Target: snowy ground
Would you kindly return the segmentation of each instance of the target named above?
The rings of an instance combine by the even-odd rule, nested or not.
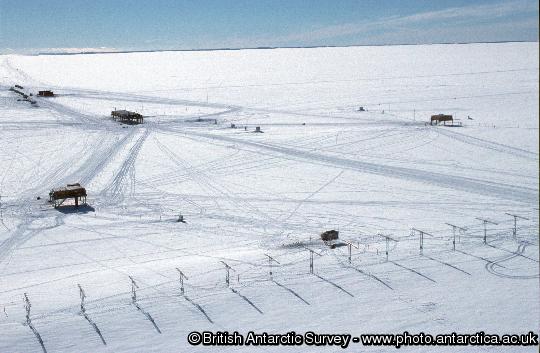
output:
[[[525,333],[539,330],[538,202],[539,198],[539,92],[538,43],[483,44],[107,54],[56,56],[0,56],[0,352],[41,352],[36,333],[25,323],[24,292],[31,302],[31,322],[48,352],[120,352],[211,351],[185,342],[188,333],[196,330],[283,333],[313,331],[321,333],[476,333]],[[78,181],[88,189],[88,207],[54,209],[45,201],[50,188]],[[113,108],[136,110],[147,116],[144,125],[124,126],[109,119]],[[355,243],[350,264],[346,245],[331,249],[320,242],[318,234],[327,229],[339,229],[341,240]],[[58,96],[38,99],[35,108],[7,89],[20,83],[28,93],[51,88]],[[436,127],[425,124],[431,114],[452,113],[463,127]],[[452,251],[452,229],[446,222],[467,228]],[[85,289],[87,319],[81,314],[78,283]],[[260,351],[314,351],[305,347],[268,347]],[[130,276],[136,281],[139,310],[132,304]],[[493,347],[455,347],[451,351],[496,351]],[[498,351],[535,352],[537,347],[504,347]],[[176,267],[188,277],[182,298]],[[489,218],[487,244],[483,244],[483,224],[475,218]],[[423,255],[419,253],[419,232],[411,232],[412,227],[425,231]],[[388,263],[385,254],[386,241],[378,233],[392,236]],[[233,267],[228,289],[222,261]],[[512,235],[513,218],[505,212],[519,214],[516,237]],[[309,274],[309,249],[316,250],[313,273]],[[253,351],[248,348],[214,347],[214,351]],[[351,351],[393,351],[352,345]],[[413,347],[401,351],[446,351],[429,347]],[[267,254],[276,259],[270,281]],[[181,213],[188,223],[175,222]],[[98,327],[106,346],[90,322]],[[252,133],[258,125],[265,133]]]

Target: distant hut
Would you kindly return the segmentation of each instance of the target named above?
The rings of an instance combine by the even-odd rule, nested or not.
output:
[[[326,242],[338,239],[339,231],[333,230],[329,230],[322,233],[321,234],[321,239]]]
[[[111,112],[111,116],[112,116],[114,120],[118,120],[122,123],[129,124],[139,124],[143,123],[144,119],[142,115],[138,113],[125,110],[115,110]]]
[[[79,205],[79,199],[84,205],[86,202],[86,198],[87,196],[86,189],[78,183],[74,184],[67,184],[67,186],[53,189],[49,193],[49,202],[53,203],[55,208],[61,205],[66,199],[73,198],[75,201],[75,206],[78,207]]]
[[[432,115],[431,118],[430,125],[433,125],[434,121],[436,125],[440,124],[442,121],[446,126],[446,122],[449,121],[450,121],[453,126],[453,116],[451,115],[442,114],[438,114],[436,115]]]
[[[54,97],[54,95],[53,91],[47,90],[41,90],[43,91],[38,91],[38,96],[43,97]]]

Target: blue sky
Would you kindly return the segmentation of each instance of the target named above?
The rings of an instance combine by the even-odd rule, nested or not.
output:
[[[70,48],[103,48],[123,50],[185,49],[272,46],[356,45],[414,43],[496,41],[538,41],[538,0],[481,1],[445,0],[363,0],[198,0],[156,0],[152,1],[132,0],[0,0],[0,52],[45,51],[55,47],[58,52]]]

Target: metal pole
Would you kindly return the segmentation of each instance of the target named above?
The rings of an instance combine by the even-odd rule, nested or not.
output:
[[[457,226],[453,224],[447,223],[446,224],[452,227],[453,235],[453,251],[455,251],[456,247],[456,231],[458,228],[460,232],[463,231],[463,232],[466,231],[466,228]]]
[[[306,247],[303,247],[310,252],[310,274],[313,274],[314,272],[314,253],[318,255],[318,256],[322,256],[323,255],[311,249]]]
[[[226,272],[226,276],[225,281],[227,286],[229,287],[230,285],[230,270],[234,270],[233,268],[223,261],[219,261],[225,266]]]
[[[389,237],[387,236],[385,236],[386,240],[386,262],[388,262],[389,252]]]
[[[183,280],[182,273],[180,273],[180,277],[181,289],[181,294],[184,295],[184,284]]]
[[[178,268],[175,269],[179,272],[179,279],[181,287],[181,291],[182,297],[185,293],[184,286],[184,277],[187,281],[188,279],[188,278],[185,274],[184,276],[183,272]]]
[[[132,303],[135,304],[136,304],[137,301],[136,290],[138,287],[138,286],[135,281],[131,276],[128,277],[130,278],[132,285],[132,289],[131,287],[132,293]]]
[[[456,241],[456,227],[454,226],[452,227],[453,231],[453,251],[455,251]]]
[[[310,273],[313,274],[314,263],[312,262],[314,262],[313,255],[313,250],[310,250]]]
[[[269,263],[269,275],[272,280],[273,278],[273,262],[277,262],[275,263],[280,264],[279,262],[269,255],[265,254],[263,255],[267,256]]]
[[[348,252],[348,259],[350,265],[352,262],[352,247],[359,249],[359,246],[354,244],[350,241],[345,240],[346,244],[347,242]]]
[[[486,244],[487,244],[487,223],[494,224],[492,225],[496,225],[498,224],[494,222],[486,219],[476,217],[478,218],[475,219],[481,220],[483,222],[484,228],[484,234],[483,243]]]
[[[86,296],[84,291],[80,284],[78,284],[79,290],[80,290],[80,294],[81,304],[80,303],[81,312],[84,313],[85,311],[85,300]]]
[[[412,228],[413,231],[421,233],[419,238],[420,242],[420,255],[423,255],[423,247],[424,235],[428,235],[432,237],[433,237],[433,235],[424,231],[414,228]]]
[[[24,293],[25,308],[26,312],[26,323],[29,325],[31,321],[30,318],[30,316],[31,304],[27,295],[27,293]]]
[[[423,255],[423,234],[424,236],[423,232],[420,232],[420,254]]]
[[[484,222],[484,238],[483,240],[484,244],[487,244],[487,223],[489,222],[485,221]]]
[[[506,214],[513,217],[514,219],[513,237],[516,238],[517,234],[517,218],[519,218],[525,220],[529,220],[529,219],[518,215],[509,213],[504,213]]]

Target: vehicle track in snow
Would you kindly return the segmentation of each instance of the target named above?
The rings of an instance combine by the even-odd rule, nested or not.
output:
[[[20,197],[26,202],[33,197],[36,193],[39,194],[53,186],[57,186],[58,183],[67,183],[76,180],[85,184],[90,183],[92,179],[96,177],[114,157],[118,151],[128,140],[131,135],[128,134],[113,144],[106,144],[102,143],[97,145],[78,169],[68,173],[70,167],[74,160],[70,159],[64,162],[57,168],[43,178],[41,183],[37,186],[24,192]],[[41,219],[46,216],[38,215],[36,216],[31,208],[19,216],[23,221],[14,229],[9,237],[0,244],[0,263],[4,262],[7,256],[38,233],[49,228],[44,228],[30,229],[30,225],[36,218]],[[61,218],[66,215],[59,213],[54,216],[55,227],[62,225]]]
[[[220,109],[220,111],[199,115],[200,118],[209,118],[221,115],[238,112],[242,110],[240,106],[191,100],[170,98],[155,96],[144,95],[133,93],[128,93],[109,91],[84,89],[65,87],[58,87],[58,89],[68,92],[71,95],[75,97],[88,99],[109,100],[117,102],[125,102],[148,103],[178,106],[186,106],[206,108]],[[170,123],[175,122],[175,120],[171,120]]]
[[[311,163],[328,165],[343,169],[353,170],[359,172],[418,182],[450,189],[455,189],[467,192],[530,204],[538,201],[538,190],[526,187],[499,183],[462,176],[446,174],[424,170],[349,159],[285,147],[279,145],[261,142],[257,142],[229,136],[191,131],[185,131],[185,134],[211,140],[218,140],[241,144],[255,148],[252,152],[262,154],[277,153],[290,158]]]
[[[533,152],[529,151],[519,148],[483,139],[476,137],[468,136],[468,135],[440,127],[438,127],[437,130],[440,134],[464,143],[467,144],[497,152],[508,154],[514,157],[516,157],[534,161],[538,161],[539,157],[538,153]]]
[[[126,179],[129,179],[131,195],[133,194],[135,181],[134,178],[134,168],[135,162],[142,147],[151,132],[150,128],[142,128],[142,131],[134,144],[127,153],[127,155],[120,166],[110,184],[101,191],[100,195],[108,198],[106,204],[115,203],[119,203],[125,195]]]
[[[256,206],[246,200],[234,197],[235,193],[222,183],[219,183],[213,175],[211,176],[203,170],[198,169],[185,160],[181,158],[181,156],[173,151],[162,143],[157,140],[156,141],[158,148],[177,166],[178,166],[183,173],[187,173],[189,179],[195,182],[212,195],[218,195],[212,201],[222,215],[226,215],[227,213],[222,204],[217,200],[223,200],[233,205],[238,209],[244,209],[248,215],[259,215],[261,221],[265,224],[275,224],[277,220],[261,210]]]
[[[496,269],[496,266],[501,267],[500,263],[508,261],[518,257],[522,256],[523,252],[525,251],[526,243],[520,243],[517,248],[516,251],[506,256],[500,258],[491,262],[487,262],[485,265],[485,269],[490,273],[496,276],[505,278],[514,279],[532,279],[539,278],[540,274],[530,275],[524,275],[509,273],[503,273]]]
[[[523,247],[523,251],[513,251],[505,249],[506,248],[497,247],[491,244],[487,243],[486,245],[499,250],[522,257],[538,263],[540,261],[535,259],[534,259],[523,254],[525,248],[525,246]],[[518,249],[519,250],[519,246]]]

